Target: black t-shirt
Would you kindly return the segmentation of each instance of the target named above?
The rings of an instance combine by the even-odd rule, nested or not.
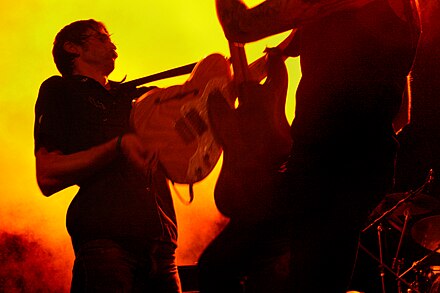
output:
[[[296,110],[292,128],[294,146],[306,145],[302,150],[310,150],[310,145],[335,144],[344,145],[353,140],[351,145],[356,147],[372,143],[390,143],[393,134],[392,121],[399,109],[406,82],[406,77],[411,69],[418,38],[417,29],[412,21],[405,21],[397,16],[386,1],[375,1],[358,10],[342,11],[301,26],[298,34],[287,50],[287,54],[300,56],[302,76],[296,95]]]
[[[157,172],[150,183],[131,167],[123,158],[119,158],[83,182],[78,182],[80,189],[70,205],[67,214],[67,227],[75,249],[84,242],[96,239],[112,239],[133,250],[141,251],[154,240],[176,243],[177,233],[176,219],[171,196],[164,174]],[[132,98],[137,97],[140,93],[109,92],[95,80],[82,76],[61,77],[53,76],[45,81],[41,86],[35,108],[35,153],[42,145],[50,151],[57,150],[65,154],[75,153],[106,142],[119,135],[130,130],[129,120]]]

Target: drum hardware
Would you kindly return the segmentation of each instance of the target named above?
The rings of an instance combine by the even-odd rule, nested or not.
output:
[[[400,273],[401,263],[402,265],[402,260],[400,260],[399,256],[401,249],[406,230],[407,230],[407,226],[410,216],[411,211],[408,207],[408,209],[406,209],[404,213],[405,217],[403,227],[400,235],[399,242],[397,247],[395,256],[393,260],[392,267],[393,270],[398,274]],[[401,278],[397,278],[397,287],[398,293],[402,293]]]
[[[440,276],[440,265],[432,265],[434,266],[430,266],[430,270],[429,277],[438,276]]]
[[[440,292],[440,277],[439,275],[437,276],[433,279],[429,293],[436,293]]]
[[[429,293],[436,293],[440,292],[440,265],[433,265],[435,266],[430,266],[429,271],[427,275],[427,279],[429,280],[430,285],[430,289]]]
[[[374,220],[366,227],[362,230],[362,234],[377,224],[385,218],[395,212],[401,212],[403,206],[403,212],[408,208],[412,208],[414,213],[418,212],[419,213],[424,213],[428,208],[428,207],[422,211],[417,208],[413,207],[411,200],[418,198],[424,197],[426,196],[422,196],[422,192],[433,180],[432,176],[433,172],[431,168],[428,176],[423,185],[416,189],[415,191],[411,191],[403,193],[395,193],[388,195],[384,198],[385,203],[392,199],[397,199],[399,201],[390,208],[386,210],[381,213],[381,210],[377,211],[381,215]],[[384,202],[382,202],[377,209],[380,207],[385,206]],[[432,210],[430,207],[428,212]]]
[[[383,201],[378,206],[373,213],[378,215],[371,223],[364,228],[361,232],[364,233],[372,227],[377,225],[378,233],[379,257],[376,256],[367,249],[363,245],[359,244],[361,249],[362,249],[371,257],[379,263],[380,275],[382,286],[382,292],[385,293],[386,291],[384,278],[385,274],[385,270],[392,274],[396,279],[398,287],[399,293],[402,293],[402,286],[403,284],[407,286],[409,292],[421,293],[415,283],[411,284],[403,278],[408,272],[414,269],[416,265],[399,275],[401,266],[401,261],[399,257],[400,252],[409,219],[411,215],[428,213],[432,211],[433,207],[430,201],[428,200],[429,196],[422,194],[423,190],[433,181],[433,172],[431,169],[428,176],[423,185],[416,189],[416,190],[403,193],[396,193],[387,195]],[[382,221],[390,215],[402,215],[405,217],[401,234],[393,263],[391,268],[384,263],[383,258],[382,243],[381,234],[383,230]],[[386,208],[391,202],[392,204],[391,208]],[[415,205],[414,202],[423,203]]]
[[[382,242],[382,237],[381,237],[383,230],[382,224],[379,224],[377,228],[378,242],[379,246],[379,271],[381,279],[382,292],[384,293],[386,292],[385,285],[385,278],[384,263],[383,259]]]
[[[412,290],[414,290],[410,292],[419,293],[424,293],[422,292],[421,292],[411,284],[394,272],[394,270],[383,262],[381,263],[381,262],[379,258],[371,252],[364,246],[360,243],[359,244],[359,248],[360,248],[368,255],[377,262],[381,264],[381,267],[392,275],[398,280]]]
[[[415,269],[426,260],[432,256],[436,253],[436,251],[440,249],[440,243],[436,249],[436,250],[431,251],[430,253],[424,256],[424,257],[417,261],[413,262],[412,266],[409,268],[404,272],[400,275],[399,274],[399,278],[403,277],[405,275],[409,272]]]
[[[423,266],[427,260],[433,257],[436,253],[440,253],[440,216],[437,215],[424,218],[416,222],[413,226],[411,230],[411,235],[414,241],[426,249],[431,250],[428,254],[413,263],[406,271],[399,275],[399,278],[403,278],[406,274],[412,271],[423,272]],[[433,282],[434,283],[438,282],[436,275],[436,271],[438,273],[439,266],[431,266],[429,272],[425,273],[425,283]],[[431,292],[436,292],[432,286],[438,286],[438,284],[430,284],[431,288]]]
[[[397,280],[399,288],[399,293],[402,293],[401,289],[402,285],[406,285],[411,291],[407,292],[420,293],[424,292],[419,291],[417,287],[407,281],[402,277],[398,275],[395,268],[390,267],[384,262],[383,255],[382,246],[383,248],[382,239],[382,235],[384,228],[382,224],[380,223],[377,228],[378,243],[379,251],[379,258],[359,242],[359,248],[363,250],[366,253],[379,264],[379,273],[380,273],[382,293],[386,293],[385,278],[385,271],[391,274]],[[393,259],[393,266],[399,269],[401,264],[401,259]],[[398,253],[395,254],[398,256]]]

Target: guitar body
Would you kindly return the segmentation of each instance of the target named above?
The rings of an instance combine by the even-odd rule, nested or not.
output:
[[[217,163],[222,151],[220,145],[214,140],[207,112],[207,102],[209,94],[215,90],[224,91],[225,86],[229,84],[231,80],[230,64],[225,57],[219,54],[211,54],[202,60],[196,65],[187,81],[183,84],[161,89],[155,89],[148,92],[134,102],[131,114],[131,124],[148,148],[157,152],[159,161],[171,181],[178,183],[190,184],[202,180],[210,173]]]
[[[282,56],[275,54],[268,54],[268,77],[263,85],[255,81],[248,81],[241,83],[238,87],[238,96],[239,104],[236,109],[230,106],[230,98],[225,98],[223,93],[216,91],[209,96],[208,103],[208,113],[216,139],[223,149],[223,165],[214,192],[215,202],[220,212],[229,217],[253,220],[264,219],[271,213],[277,210],[280,183],[282,174],[278,171],[287,158],[291,149],[290,127],[285,115],[285,106],[288,82],[287,71]]]

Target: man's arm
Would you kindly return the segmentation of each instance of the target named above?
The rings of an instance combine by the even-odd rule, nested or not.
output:
[[[272,0],[266,1],[255,7],[250,9],[240,0],[217,0],[217,11],[219,20],[222,26],[227,39],[231,41],[242,43],[248,43],[294,28],[293,17],[285,15],[283,12],[290,1],[282,0]],[[293,3],[299,0],[292,0]]]
[[[228,40],[241,43],[248,43],[295,28],[298,28],[300,25],[342,10],[358,8],[374,0],[267,0],[260,4],[252,8],[248,8],[244,3],[239,0],[217,0],[217,11],[219,19]]]
[[[142,172],[146,172],[154,158],[154,154],[146,151],[137,136],[133,134],[125,134],[119,141],[119,137],[113,139],[105,143],[77,153],[65,155],[58,151],[54,151],[48,152],[45,147],[40,147],[36,153],[36,167],[37,181],[42,193],[46,196],[50,196],[63,189],[73,185],[79,184],[99,170],[107,165],[119,156],[123,156]]]

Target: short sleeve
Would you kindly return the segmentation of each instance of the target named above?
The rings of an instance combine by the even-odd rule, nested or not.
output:
[[[64,147],[63,139],[65,131],[65,119],[66,113],[65,109],[67,106],[65,102],[67,93],[65,82],[61,76],[53,76],[42,83],[40,87],[37,100],[35,106],[34,137],[34,152],[36,153],[39,148],[43,146],[49,151],[58,150],[63,151]]]

